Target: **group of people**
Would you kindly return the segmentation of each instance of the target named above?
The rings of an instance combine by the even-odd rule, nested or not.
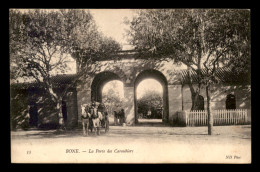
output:
[[[82,108],[82,114],[81,119],[82,117],[83,134],[84,136],[88,136],[89,132],[90,129],[92,133],[93,129],[94,130],[95,134],[100,135],[100,128],[103,127],[105,128],[105,132],[107,132],[109,129],[109,122],[107,110],[104,104],[103,103],[93,102],[90,107],[88,104],[86,104],[82,105],[81,110]]]
[[[125,123],[125,114],[124,109],[121,109],[121,110],[117,112],[118,111],[114,111],[114,121],[115,125],[124,125]]]

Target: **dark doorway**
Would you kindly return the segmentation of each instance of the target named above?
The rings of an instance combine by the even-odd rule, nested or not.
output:
[[[36,102],[33,101],[29,103],[29,117],[30,115],[29,122],[29,126],[32,127],[38,127],[38,110]]]
[[[226,109],[236,109],[236,98],[233,94],[229,94],[228,96],[227,94],[226,103]]]

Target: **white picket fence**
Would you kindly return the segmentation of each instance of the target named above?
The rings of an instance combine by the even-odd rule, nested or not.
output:
[[[239,125],[246,124],[248,123],[247,116],[247,109],[236,109],[232,110],[214,110],[212,111],[213,115],[213,125]],[[195,110],[193,111],[186,111],[186,125],[189,126],[204,126],[208,124],[208,115],[206,111],[204,110]]]

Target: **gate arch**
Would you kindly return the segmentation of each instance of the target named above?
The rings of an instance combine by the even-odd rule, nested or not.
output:
[[[91,87],[91,101],[103,102],[102,101],[102,90],[105,84],[110,81],[113,80],[117,80],[122,81],[120,77],[116,74],[112,72],[106,71],[104,72],[102,72],[96,75],[92,82]]]
[[[154,79],[156,80],[162,85],[163,89],[163,119],[162,117],[163,123],[167,123],[169,118],[169,109],[168,92],[168,83],[166,78],[160,71],[153,69],[148,69],[139,73],[135,80],[134,85],[134,101],[135,117],[135,121],[136,125],[138,123],[137,110],[137,87],[141,81],[142,81],[145,79]]]

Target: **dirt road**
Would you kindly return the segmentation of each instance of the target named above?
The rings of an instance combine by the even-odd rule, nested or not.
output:
[[[110,132],[105,134],[103,129],[100,136],[96,136],[91,133],[89,137],[84,137],[81,130],[77,130],[62,132],[57,132],[56,130],[40,131],[33,130],[31,131],[15,131],[11,132],[11,154],[13,162],[27,162],[36,163],[40,162],[51,163],[94,163],[98,162],[105,163],[217,163],[250,163],[251,159],[251,125],[242,125],[240,126],[215,126],[214,129],[215,134],[211,136],[207,135],[207,127],[192,127],[138,126],[133,127],[129,126],[124,127],[120,126],[110,126]]]

